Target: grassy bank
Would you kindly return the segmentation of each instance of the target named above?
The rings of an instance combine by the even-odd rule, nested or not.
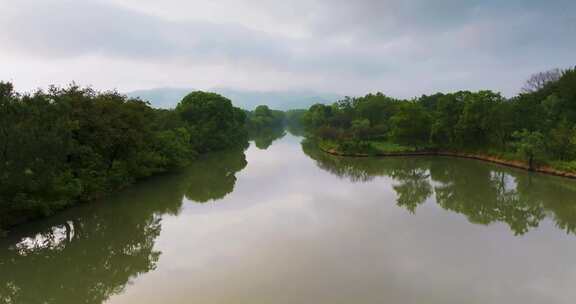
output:
[[[431,150],[428,148],[418,148],[406,146],[387,141],[371,140],[360,141],[352,142],[354,141],[340,142],[323,139],[317,141],[318,146],[323,150],[327,151],[331,151],[342,154],[349,154],[370,155],[374,156],[393,153],[406,153]]]
[[[328,140],[317,140],[317,145],[323,151],[334,155],[347,157],[408,156],[420,156],[429,155],[446,156],[467,158],[480,160],[499,164],[522,169],[530,170],[529,164],[518,153],[507,151],[500,151],[488,149],[483,150],[479,149],[461,149],[443,150],[432,147],[411,147],[385,141],[375,141],[371,140],[352,143],[353,142],[339,142]],[[537,172],[554,175],[572,178],[576,178],[576,161],[555,161],[539,160],[536,165],[532,170]]]

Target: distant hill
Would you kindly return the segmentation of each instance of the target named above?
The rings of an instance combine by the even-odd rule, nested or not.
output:
[[[235,106],[248,110],[253,110],[256,106],[264,104],[273,109],[283,110],[307,108],[315,103],[331,103],[343,97],[337,94],[321,93],[310,91],[255,91],[239,90],[223,88],[216,88],[207,91],[216,92],[230,99]],[[139,90],[126,93],[129,97],[139,97],[144,100],[149,101],[153,107],[162,108],[173,108],[183,97],[195,89],[175,88],[155,88],[146,90]]]

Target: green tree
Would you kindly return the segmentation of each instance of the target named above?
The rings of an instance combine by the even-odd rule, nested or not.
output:
[[[365,139],[368,137],[370,129],[370,121],[367,119],[357,119],[353,121],[352,122],[352,126],[351,130],[353,135],[354,140],[360,140]]]
[[[230,100],[218,94],[198,91],[189,94],[183,98],[181,102],[177,105],[176,110],[182,118],[187,123],[191,136],[191,142],[197,151],[201,152],[205,152],[222,149],[238,145],[242,143],[246,140],[247,136],[244,126],[246,120],[246,116],[242,110],[233,107]]]
[[[142,178],[189,165],[199,153],[235,146],[245,147],[247,142],[246,131],[246,117],[243,111],[232,106],[230,101],[216,94],[195,92],[187,96],[179,105],[177,110],[155,110],[142,100],[129,98],[114,91],[100,92],[73,84],[64,88],[51,87],[48,91],[39,90],[31,94],[17,94],[10,83],[0,83],[0,228],[31,218],[49,215],[57,210],[81,201],[89,201],[125,187]]]
[[[284,122],[286,117],[284,112],[276,110],[271,110],[265,105],[258,105],[254,111],[248,113],[248,127],[250,132],[256,132],[256,133],[271,129],[284,129]]]
[[[433,120],[431,127],[431,142],[439,147],[454,147],[458,144],[458,139],[456,134],[455,127],[458,122],[464,106],[463,100],[465,99],[466,95],[471,94],[468,92],[458,92],[453,94],[449,94],[439,97],[435,104],[435,110],[432,114]]]
[[[429,137],[431,125],[430,116],[420,104],[410,102],[406,102],[401,105],[395,115],[391,118],[392,130],[392,138],[398,143],[416,147],[416,148],[423,147],[429,143]]]
[[[513,136],[516,140],[515,145],[518,153],[528,162],[529,168],[532,171],[535,167],[535,163],[542,158],[545,150],[544,136],[538,131],[532,132],[525,130],[514,132]]]
[[[305,125],[309,130],[313,130],[319,127],[328,125],[330,124],[330,120],[334,115],[334,111],[332,107],[322,104],[316,104],[311,106],[307,112],[307,113],[303,115],[303,121]]]
[[[368,120],[370,124],[370,126],[374,127],[380,125],[386,124],[394,113],[396,102],[397,101],[381,93],[376,94],[369,94],[361,98],[355,99],[355,108],[360,118]]]
[[[501,95],[490,91],[481,91],[479,92],[466,94],[464,100],[464,106],[458,122],[455,127],[461,143],[468,147],[487,147],[497,139],[496,132],[499,128],[498,112],[500,104],[505,102]]]
[[[550,153],[551,156],[555,159],[564,160],[573,159],[574,155],[576,152],[576,148],[575,144],[573,140],[576,132],[576,126],[571,124],[564,118],[554,129],[550,130],[547,142],[547,149]]]

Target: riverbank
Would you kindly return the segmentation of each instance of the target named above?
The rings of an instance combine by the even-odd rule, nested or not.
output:
[[[472,159],[488,162],[529,171],[568,178],[576,179],[576,172],[560,170],[546,165],[536,167],[531,170],[527,162],[519,160],[512,160],[486,154],[470,153],[451,151],[432,150],[424,151],[385,152],[363,153],[352,153],[340,152],[333,148],[329,149],[319,144],[318,148],[324,152],[333,155],[343,157],[407,157],[430,156],[439,156],[454,157]]]
[[[195,185],[199,185],[203,183],[201,188],[210,191],[193,193],[191,190],[186,194],[194,198],[198,201],[207,201],[214,198],[209,195],[223,195],[232,191],[226,187],[234,186],[227,179],[231,178],[230,174],[235,173],[243,169],[247,164],[244,152],[248,147],[249,143],[247,142],[239,146],[232,148],[209,152],[199,156],[184,167],[175,168],[136,180],[132,183],[123,186],[103,193],[88,200],[72,200],[67,204],[56,209],[54,208],[48,213],[43,214],[38,212],[32,213],[25,210],[18,212],[0,212],[0,238],[4,236],[15,227],[51,217],[70,209],[89,204],[99,204],[118,196],[127,191],[132,191],[132,188],[141,187],[142,184],[150,183],[154,183],[158,180],[169,179],[173,179],[179,176],[186,176],[187,178],[194,179],[196,173],[209,172],[212,174],[202,178],[196,177]],[[175,189],[168,191],[174,194]]]

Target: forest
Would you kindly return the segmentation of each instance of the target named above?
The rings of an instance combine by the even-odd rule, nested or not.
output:
[[[189,167],[201,154],[230,149],[246,149],[249,140],[254,140],[257,149],[266,149],[289,130],[293,134],[305,136],[325,151],[330,150],[351,154],[376,155],[380,153],[399,153],[425,151],[457,151],[481,153],[511,160],[521,160],[533,167],[545,165],[567,172],[576,172],[576,69],[556,70],[531,75],[519,95],[507,99],[494,91],[439,93],[406,100],[394,98],[378,93],[355,98],[348,97],[331,105],[316,104],[305,110],[277,111],[263,104],[250,111],[234,107],[230,100],[215,93],[196,91],[186,95],[174,109],[155,109],[141,99],[131,98],[114,91],[98,91],[73,84],[63,88],[55,87],[26,94],[17,93],[10,82],[0,82],[0,229],[34,218],[48,216],[60,209],[79,203],[96,200],[148,177]]]
[[[408,100],[397,99],[378,93],[356,98],[346,98],[330,105],[315,104],[303,115],[302,120],[307,132],[323,149],[351,154],[360,153],[364,154],[395,153],[422,151],[452,151],[475,152],[496,156],[505,159],[525,161],[532,170],[535,166],[546,165],[565,171],[576,171],[576,69],[556,69],[532,75],[527,81],[520,94],[511,98],[505,98],[499,93],[487,90],[475,92],[464,91],[426,95]]]
[[[30,219],[49,215],[60,209],[82,202],[92,201],[124,188],[141,179],[189,166],[200,154],[237,147],[246,148],[248,137],[246,112],[233,106],[231,101],[215,93],[191,92],[172,110],[155,109],[140,99],[129,98],[116,92],[99,92],[89,88],[83,88],[73,84],[64,88],[52,87],[45,91],[39,90],[30,94],[18,94],[11,83],[1,82],[0,87],[0,228],[19,223]]]

